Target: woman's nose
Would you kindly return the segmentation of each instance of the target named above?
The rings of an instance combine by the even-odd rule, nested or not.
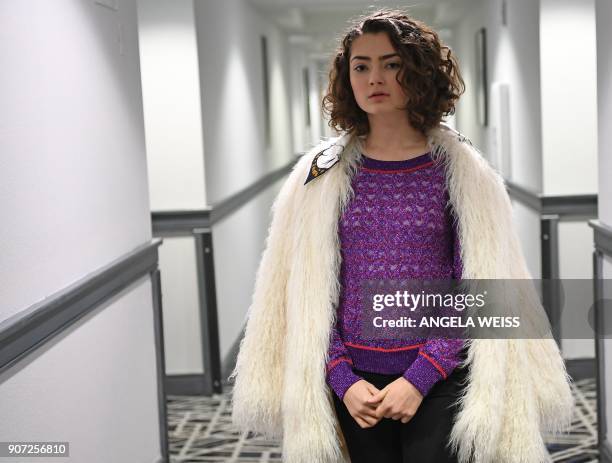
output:
[[[372,85],[378,83],[382,83],[382,74],[379,70],[373,69],[371,72],[369,78],[370,76],[369,83]]]

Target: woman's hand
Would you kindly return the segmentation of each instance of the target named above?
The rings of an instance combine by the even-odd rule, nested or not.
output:
[[[377,424],[381,420],[376,415],[376,405],[367,403],[368,399],[372,398],[376,394],[380,392],[376,387],[364,379],[361,379],[350,386],[343,397],[343,401],[351,415],[361,428],[368,428]]]
[[[421,403],[423,399],[422,394],[407,380],[403,377],[399,377],[370,398],[366,400],[366,405],[377,405],[376,412],[376,416],[379,420],[383,417],[395,420],[401,419],[401,423],[406,423],[412,419]]]

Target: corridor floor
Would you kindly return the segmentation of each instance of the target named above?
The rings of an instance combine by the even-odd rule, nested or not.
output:
[[[172,463],[187,462],[233,462],[237,463],[256,462],[281,462],[281,441],[271,441],[240,434],[232,428],[230,421],[230,396],[229,391],[211,397],[191,396],[168,396],[169,441]],[[553,439],[545,435],[545,441],[554,462],[573,463],[593,463],[598,461],[597,448],[596,391],[595,381],[592,377],[576,381],[573,389],[577,406],[575,410],[571,434]]]

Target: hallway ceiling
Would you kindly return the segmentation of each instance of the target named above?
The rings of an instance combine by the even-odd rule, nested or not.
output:
[[[350,18],[379,7],[394,7],[399,5],[393,3],[376,0],[336,0],[332,2],[323,0],[249,0],[265,17],[269,18],[287,34],[290,43],[302,46],[314,54],[322,54],[329,51],[334,44],[337,36],[341,34]],[[421,1],[399,6],[417,18],[431,25],[446,39],[455,23],[460,20],[469,8],[476,0],[423,0]]]

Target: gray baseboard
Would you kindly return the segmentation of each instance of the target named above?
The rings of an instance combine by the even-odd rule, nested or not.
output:
[[[206,378],[204,374],[179,374],[177,375],[166,375],[164,383],[167,396],[168,395],[208,395],[206,391]]]
[[[599,463],[612,463],[612,446],[610,442],[606,440],[599,447],[599,460],[598,458]]]
[[[587,378],[596,378],[596,360],[593,358],[578,358],[576,359],[570,359],[566,360],[566,366],[568,372],[574,380],[579,380]]]

